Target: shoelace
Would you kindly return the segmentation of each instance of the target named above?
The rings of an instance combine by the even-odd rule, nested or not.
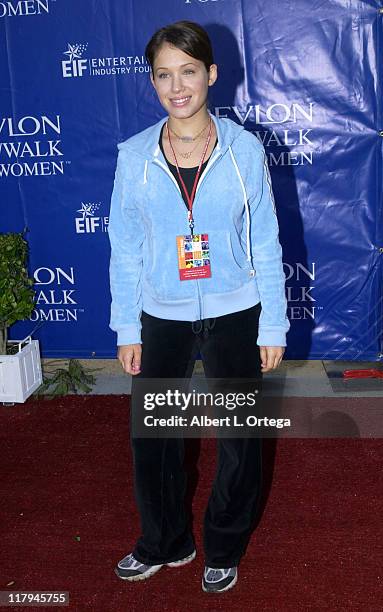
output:
[[[207,568],[207,570],[205,570],[205,578],[206,582],[216,582],[222,580],[228,576],[230,572],[230,568],[226,570],[224,569]]]
[[[139,569],[140,567],[144,567],[144,564],[143,564],[134,558],[133,555],[130,555],[126,562],[124,563],[124,567],[126,567],[126,569]]]

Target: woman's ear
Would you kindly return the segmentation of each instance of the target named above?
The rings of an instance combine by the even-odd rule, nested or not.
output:
[[[216,82],[218,74],[217,67],[217,65],[212,63],[209,70],[208,85],[211,86]]]

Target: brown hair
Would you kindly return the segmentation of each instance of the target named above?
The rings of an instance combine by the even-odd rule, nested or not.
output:
[[[191,21],[179,21],[162,28],[155,32],[146,47],[145,52],[146,58],[150,65],[152,70],[156,56],[159,50],[164,43],[169,43],[194,58],[203,62],[208,72],[211,66],[214,62],[211,42],[207,33],[199,24]]]

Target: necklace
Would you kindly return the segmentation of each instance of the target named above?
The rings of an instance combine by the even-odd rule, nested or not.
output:
[[[206,125],[195,137],[189,136],[181,136],[179,135],[169,126],[170,131],[180,140],[183,142],[193,142],[199,138],[206,129],[210,123],[210,118],[209,121]]]
[[[210,119],[209,123],[210,123],[208,136],[205,145],[204,149],[197,171],[194,181],[194,183],[191,194],[189,194],[180,172],[176,155],[170,137],[170,133],[166,122],[167,134],[169,139],[169,143],[173,153],[177,169],[178,176],[184,190],[188,205],[189,210],[188,213],[188,220],[191,234],[193,234],[194,221],[192,211],[193,205],[196,189],[200,174],[203,163],[208,149],[210,141],[212,129],[212,120]]]
[[[200,144],[198,141],[197,144],[193,147],[191,151],[184,152],[180,152],[176,147],[174,147],[176,151],[182,158],[186,159],[190,159],[191,156]]]

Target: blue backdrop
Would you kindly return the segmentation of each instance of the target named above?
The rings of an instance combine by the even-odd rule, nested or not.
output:
[[[340,359],[382,359],[383,281],[382,156],[383,130],[381,98],[383,3],[373,0],[165,0],[53,0],[0,1],[0,144],[1,232],[20,231],[27,226],[30,249],[29,271],[35,280],[36,308],[31,318],[12,326],[10,338],[22,338],[31,332],[39,339],[43,357],[111,357],[116,355],[116,335],[108,328],[110,311],[108,217],[117,153],[116,144],[165,115],[149,82],[149,68],[143,56],[146,43],[157,28],[180,19],[192,19],[207,28],[213,42],[220,77],[211,92],[210,109],[219,117],[230,117],[261,138],[267,152],[276,200],[287,283],[288,313],[291,324],[285,358]]]

